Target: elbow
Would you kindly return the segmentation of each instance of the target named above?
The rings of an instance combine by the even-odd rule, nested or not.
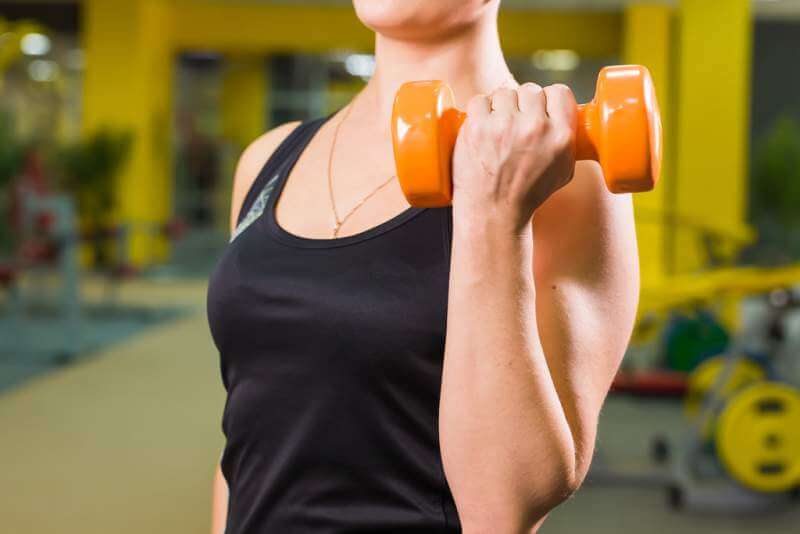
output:
[[[582,483],[585,473],[584,464],[581,460],[582,455],[578,448],[575,436],[570,432],[564,432],[564,436],[558,446],[554,447],[550,462],[552,467],[546,481],[549,495],[559,504],[573,495],[579,488]]]
[[[540,525],[550,512],[569,499],[580,487],[580,483],[565,479],[555,482],[548,488],[546,494],[541,494],[531,502],[525,517],[524,527],[515,532],[529,534],[536,533]]]
[[[570,469],[564,471],[558,481],[555,482],[554,487],[555,491],[554,492],[557,503],[556,505],[561,503],[573,496],[578,491],[584,479],[579,475],[574,461],[573,461]]]
[[[537,485],[529,502],[526,527],[522,532],[535,532],[535,529],[550,512],[575,494],[582,484],[585,477],[585,473],[572,450],[560,451],[559,460],[553,462],[554,468],[549,471],[548,475],[539,480]]]
[[[575,477],[575,471],[567,469],[561,470],[549,469],[547,475],[536,476],[535,485],[527,489],[530,496],[526,499],[517,500],[515,506],[513,497],[503,505],[495,508],[482,506],[472,514],[459,508],[463,534],[484,534],[489,532],[500,534],[531,534],[536,533],[544,519],[552,510],[572,496],[580,485],[580,480]]]

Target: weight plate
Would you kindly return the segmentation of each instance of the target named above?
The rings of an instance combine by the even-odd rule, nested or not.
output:
[[[718,384],[717,382],[726,365],[730,363],[727,356],[716,356],[701,363],[690,375],[687,381],[687,391],[684,400],[684,408],[687,415],[692,418],[697,415],[706,397],[713,387],[720,387],[719,393],[721,398],[727,398],[737,391],[754,382],[764,380],[766,376],[765,369],[751,359],[743,358],[738,359],[730,373],[725,384]]]
[[[716,447],[723,464],[732,477],[748,488],[764,492],[784,492],[800,485],[800,392],[789,386],[773,382],[760,382],[749,386],[733,396],[722,411],[717,424]]]
[[[664,331],[663,346],[665,362],[668,368],[672,370],[690,372],[700,363],[713,356],[724,353],[729,347],[729,335],[725,328],[709,311],[699,310],[689,315],[676,314],[669,321]]]

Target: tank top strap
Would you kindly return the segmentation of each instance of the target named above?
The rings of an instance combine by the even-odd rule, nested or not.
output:
[[[283,164],[293,156],[297,151],[302,149],[327,118],[320,118],[306,121],[297,126],[281,143],[268,159],[251,186],[246,195],[238,215],[237,226],[241,226],[242,222],[246,219],[262,193],[279,172]]]

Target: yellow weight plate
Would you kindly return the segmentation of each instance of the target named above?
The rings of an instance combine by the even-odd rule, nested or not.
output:
[[[728,356],[717,356],[708,359],[701,363],[689,376],[687,383],[687,392],[684,401],[684,407],[686,414],[690,417],[697,415],[705,398],[716,383],[728,360]],[[754,382],[765,380],[765,372],[762,367],[750,359],[742,358],[737,361],[721,391],[722,397],[727,398],[733,393]]]
[[[723,410],[718,420],[716,436],[717,451],[728,473],[747,488],[763,492],[783,492],[800,485],[800,391],[786,385],[772,382],[760,382],[749,386],[733,396]]]

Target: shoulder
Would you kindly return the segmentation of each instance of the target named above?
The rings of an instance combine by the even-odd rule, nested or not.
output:
[[[296,127],[300,125],[300,121],[296,121],[283,124],[267,132],[255,140],[244,150],[239,159],[236,170],[233,185],[231,212],[231,230],[235,227],[242,204],[253,183],[271,155]]]

